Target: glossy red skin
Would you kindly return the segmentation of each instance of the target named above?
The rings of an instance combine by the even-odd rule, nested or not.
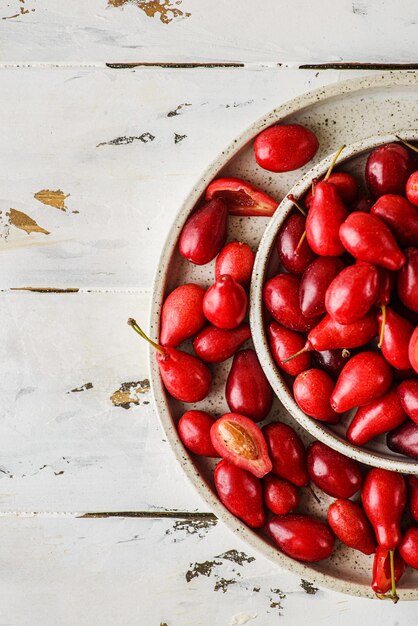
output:
[[[216,199],[206,203],[193,212],[186,222],[181,232],[178,245],[180,254],[191,262],[197,265],[203,265],[211,261],[220,252],[225,242],[227,234],[228,210],[226,205],[222,200]]]
[[[395,386],[384,395],[370,403],[358,409],[350,424],[346,434],[346,438],[355,445],[361,446],[380,434],[387,432],[397,427],[405,421],[407,417],[401,403]]]
[[[352,356],[349,350],[335,349],[334,350],[316,351],[313,354],[314,362],[322,369],[333,378],[336,379],[351,356]]]
[[[202,400],[208,395],[212,380],[212,376],[208,367],[195,357],[177,349],[166,346],[163,353],[157,351],[156,356],[159,367],[160,374],[164,385],[167,390],[175,399],[188,403],[193,403]]]
[[[362,319],[349,325],[342,325],[337,323],[330,315],[326,315],[319,323],[308,335],[308,341],[312,349],[319,351],[341,348],[342,349],[347,349],[359,347],[367,343],[377,335],[378,327],[376,316],[370,313]]]
[[[316,257],[305,238],[298,249],[298,245],[302,236],[305,231],[305,218],[298,212],[287,217],[279,231],[276,242],[276,246],[279,258],[281,263],[286,270],[295,274],[302,274]]]
[[[332,554],[334,546],[334,535],[327,525],[323,522],[313,517],[307,515],[293,514],[284,516],[274,517],[267,524],[267,530],[281,550],[289,556],[297,560],[308,562],[314,562],[326,559]]]
[[[418,477],[414,475],[408,475],[406,478],[408,486],[408,503],[410,512],[414,520],[418,522]]]
[[[344,252],[344,247],[341,242],[339,235],[339,230],[341,225],[348,216],[348,211],[341,199],[335,186],[327,181],[316,183],[313,200],[306,219],[306,230],[308,243],[313,251],[320,256],[341,256]]]
[[[418,327],[416,327],[411,337],[408,349],[408,354],[410,363],[415,372],[418,373]]]
[[[374,558],[373,565],[372,582],[371,586],[375,593],[384,594],[391,589],[391,575],[389,550],[378,545]],[[394,561],[395,583],[398,583],[402,576],[407,566],[397,550],[394,555]]]
[[[365,173],[367,186],[374,197],[378,197],[387,194],[403,194],[407,180],[412,170],[412,162],[408,150],[399,144],[389,143],[373,150],[367,160]]]
[[[340,416],[331,408],[330,399],[336,382],[324,371],[316,368],[312,368],[299,374],[294,381],[293,386],[293,395],[300,409],[310,416],[320,421],[335,424],[340,420]]]
[[[234,413],[227,413],[213,423],[210,432],[210,437],[213,445],[219,456],[231,463],[250,472],[259,478],[265,476],[272,468],[272,463],[269,457],[268,452],[267,445],[261,430],[254,422],[245,416]]]
[[[400,299],[405,306],[417,313],[418,309],[418,248],[408,248],[405,250],[406,262],[397,275],[397,292]]]
[[[243,285],[247,285],[250,281],[254,263],[255,256],[251,248],[248,244],[237,241],[234,241],[229,243],[224,247],[216,258],[215,271],[215,276],[217,280],[222,274],[228,274],[234,278],[237,282]]]
[[[343,270],[345,266],[342,260],[336,257],[318,257],[306,269],[301,279],[299,290],[299,300],[302,313],[307,317],[313,317],[325,313],[325,295],[329,286],[338,274]]]
[[[286,424],[278,422],[273,422],[263,427],[262,431],[267,443],[270,458],[273,465],[272,471],[279,476],[288,480],[295,485],[301,487],[306,486],[309,481],[309,477],[306,465],[306,453],[304,445],[301,439],[294,429]]]
[[[231,411],[244,415],[257,422],[263,420],[268,414],[271,408],[273,400],[273,392],[261,366],[255,351],[250,349],[237,352],[234,357],[231,368],[226,381],[225,394],[226,400]]]
[[[217,464],[214,474],[214,480],[217,493],[221,501],[228,510],[252,528],[261,528],[265,523],[265,513],[263,505],[263,498],[261,481],[249,472],[223,460]]]
[[[365,405],[382,396],[389,388],[392,382],[393,377],[391,368],[380,354],[369,351],[364,351],[352,357],[344,367],[338,379],[333,393],[331,397],[331,405],[337,413],[342,413],[355,407]]]
[[[300,308],[299,299],[299,287],[300,281],[297,276],[282,273],[273,277],[265,283],[263,290],[263,300],[266,307],[276,321],[289,329],[301,332],[307,332],[319,322],[319,317],[308,318],[304,316]]]
[[[386,195],[381,196],[371,208],[371,214],[381,219],[390,229],[399,244],[403,246],[418,246],[418,209],[403,196],[391,194]]]
[[[254,151],[256,162],[263,168],[269,171],[276,172],[285,172],[294,170],[303,166],[311,160],[317,152],[319,145],[318,141],[314,133],[308,129],[298,124],[289,124],[272,126],[261,132],[256,138],[254,144]]]
[[[232,356],[251,336],[251,331],[249,325],[245,323],[242,323],[234,329],[220,329],[213,325],[209,325],[200,332],[195,338],[193,342],[193,347],[197,356],[204,361],[214,363],[218,363],[224,361]]]
[[[406,195],[408,199],[413,205],[418,206],[418,171],[414,171],[409,177],[406,186]]]
[[[342,243],[347,251],[358,260],[367,262],[381,266],[394,271],[399,270],[405,262],[405,256],[399,248],[391,232],[384,222],[377,217],[368,213],[358,212],[352,212],[342,224],[339,231],[339,235]]]
[[[405,481],[402,474],[384,469],[376,468],[372,468],[365,478],[361,494],[362,503],[366,514],[374,529],[379,546],[391,550],[397,547],[401,540],[400,522],[406,503],[407,494]]]
[[[195,284],[185,284],[178,287],[168,295],[164,302],[161,313],[160,343],[165,346],[176,347],[186,339],[192,336],[202,328],[206,320],[203,311],[203,299],[205,292],[203,288]]]
[[[325,297],[325,304],[326,310],[339,324],[349,324],[364,318],[377,298],[379,285],[378,280],[378,272],[374,265],[367,263],[359,262],[344,269],[336,276],[327,289]]]
[[[418,527],[416,526],[408,529],[405,533],[400,544],[399,548],[399,552],[402,558],[406,564],[415,569],[418,569]]]
[[[211,323],[219,328],[228,329],[233,329],[240,325],[246,314],[248,306],[248,301],[246,293],[243,287],[229,275],[225,274],[220,276],[216,281],[206,292],[203,301],[203,311],[206,317]]]
[[[216,419],[212,416],[204,411],[192,410],[183,414],[178,423],[178,428],[179,436],[184,446],[192,452],[199,455],[210,457],[219,457],[211,441],[210,434],[210,429]]]
[[[407,420],[400,426],[388,434],[386,442],[389,448],[393,451],[404,455],[414,459],[418,459],[418,424],[410,420]]]
[[[318,441],[314,441],[307,449],[307,464],[309,476],[316,486],[329,495],[333,497],[346,499],[351,497],[360,489],[362,482],[362,475],[360,465],[354,460],[347,457]]]
[[[306,342],[305,338],[298,332],[287,329],[276,322],[272,322],[267,328],[267,333],[271,352],[274,359],[279,368],[292,376],[296,376],[303,371],[311,367],[311,356],[309,352],[304,353],[284,364],[283,361],[293,355],[304,347]]]
[[[230,178],[222,178],[216,179],[209,184],[206,190],[206,200],[210,200],[214,198],[220,198],[227,204],[228,210],[230,215],[246,216],[260,216],[269,217],[273,215],[279,203],[257,187],[249,183],[238,178]]]
[[[328,522],[335,535],[342,543],[367,555],[374,553],[376,548],[376,541],[374,532],[361,506],[347,499],[338,499],[329,506],[327,516]]]
[[[276,515],[285,515],[296,509],[299,503],[299,491],[294,485],[285,479],[272,475],[268,475],[263,480],[265,506]]]
[[[332,172],[328,178],[328,182],[333,184],[336,188],[341,199],[346,204],[351,204],[356,200],[358,193],[358,185],[354,176],[346,172]],[[310,189],[304,197],[304,204],[309,209],[312,203],[313,198],[312,189]]]
[[[376,266],[378,273],[378,281],[379,285],[378,289],[378,293],[375,304],[378,306],[386,305],[389,303],[396,281],[396,274],[382,267]]]
[[[410,339],[414,330],[414,326],[406,319],[394,312],[391,308],[387,307],[386,312],[386,319],[384,328],[383,341],[381,347],[382,353],[388,363],[398,370],[406,370],[410,367],[410,363],[408,353]],[[383,317],[381,312],[378,316],[379,325],[381,326]]]
[[[406,380],[401,382],[397,390],[400,400],[402,406],[405,412],[414,422],[418,424],[418,380]]]

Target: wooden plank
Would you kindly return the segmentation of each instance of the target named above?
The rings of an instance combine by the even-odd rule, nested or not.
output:
[[[141,342],[126,324],[127,318],[134,313],[145,324],[150,294],[96,293],[48,294],[16,291],[0,294],[1,327],[0,332],[0,360],[3,365],[0,386],[0,510],[5,511],[72,511],[77,512],[197,510],[208,510],[189,484],[166,442],[153,407],[149,386],[145,342]]]
[[[0,8],[1,26],[1,61],[14,63],[49,62],[79,63],[142,61],[212,62],[279,63],[312,63],[344,61],[383,62],[412,62],[417,55],[416,36],[417,5],[411,0],[403,1],[401,12],[395,2],[379,3],[360,0],[340,0],[338,7],[330,0],[322,0],[314,5],[308,0],[289,3],[284,0],[265,0],[261,10],[258,4],[243,5],[239,0],[233,0],[209,11],[205,0],[89,0],[88,4],[80,0],[58,4],[52,0],[10,0]]]
[[[186,194],[207,166],[235,136],[257,118],[275,106],[305,91],[338,80],[341,73],[332,71],[316,75],[314,71],[281,70],[151,70],[25,68],[0,71],[0,91],[8,96],[0,100],[0,117],[7,122],[0,126],[0,137],[3,153],[0,175],[0,287],[133,289],[150,286],[160,251],[171,223]]]
[[[356,622],[386,626],[416,623],[416,605],[412,602],[399,603],[396,607],[387,602],[364,600],[318,589],[298,577],[270,564],[266,559],[250,551],[244,543],[221,524],[204,524],[166,520],[123,519],[103,520],[37,516],[29,518],[0,518],[0,595],[2,603],[1,623],[7,625],[32,626],[39,623],[45,626],[100,625],[149,626],[163,624],[170,626],[236,626],[243,624],[258,626],[294,626],[304,623],[308,614],[310,624],[349,626]]]

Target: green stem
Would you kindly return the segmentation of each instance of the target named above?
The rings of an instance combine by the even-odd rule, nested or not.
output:
[[[285,364],[290,361],[302,354],[308,351],[309,351],[309,347],[304,346],[303,348],[294,354],[282,361],[282,364]]]
[[[398,140],[406,146],[415,152],[418,153],[418,148],[412,145],[412,144],[405,140],[401,138],[397,135],[395,135]]]
[[[324,178],[324,181],[327,181],[332,172],[332,171],[335,166],[337,160],[341,153],[344,149],[347,146],[343,145],[338,149],[338,150],[334,156],[329,167],[327,172]]]
[[[389,551],[390,562],[391,580],[391,597],[392,601],[396,604],[399,600],[399,596],[397,595],[396,586],[395,574],[394,557],[394,551],[393,549]]]
[[[298,255],[301,247],[307,235],[306,231],[305,229],[298,243],[294,253],[296,255]]]
[[[386,305],[381,305],[381,309],[382,317],[380,331],[378,344],[378,348],[381,348],[383,343],[385,326],[386,320]]]
[[[150,339],[140,327],[137,323],[133,318],[129,318],[127,323],[134,329],[137,333],[158,351],[163,354],[165,354],[165,349],[161,346]]]
[[[288,194],[287,197],[296,207],[301,213],[303,215],[306,217],[307,213],[306,212],[296,199],[294,195],[292,194]]]

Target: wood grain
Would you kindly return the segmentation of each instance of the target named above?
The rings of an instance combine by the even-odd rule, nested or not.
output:
[[[134,69],[130,70],[53,68],[0,69],[0,90],[9,97],[0,99],[0,116],[9,122],[0,126],[0,138],[3,154],[0,176],[0,208],[3,212],[0,221],[0,290],[15,287],[101,289],[124,289],[149,288],[163,243],[176,213],[189,190],[207,166],[241,130],[273,107],[309,89],[328,84],[339,78],[340,73],[332,71],[318,75],[314,71],[221,69],[176,70]],[[49,233],[35,232],[25,233],[5,218],[10,207],[27,215]]]
[[[57,4],[55,0],[24,0],[10,0],[0,8],[1,28],[1,61],[6,63],[63,62],[67,63],[128,62],[235,62],[261,65],[272,62],[293,65],[343,62],[382,62],[389,63],[417,61],[416,27],[418,8],[414,0],[404,0],[401,11],[394,2],[377,3],[360,0],[340,0],[338,7],[330,0],[321,0],[313,7],[309,0],[290,3],[285,0],[265,0],[262,5],[234,0],[211,7],[203,0],[93,0],[87,3],[82,0]]]

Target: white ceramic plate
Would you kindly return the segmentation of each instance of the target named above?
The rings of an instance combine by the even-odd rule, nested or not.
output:
[[[393,452],[386,446],[384,434],[364,446],[358,447],[349,443],[345,437],[346,429],[354,413],[344,416],[338,425],[332,426],[311,418],[300,409],[272,357],[266,335],[264,330],[262,296],[263,285],[268,278],[278,273],[279,265],[275,244],[277,233],[286,218],[295,205],[285,197],[271,219],[264,233],[257,252],[251,286],[251,308],[250,319],[254,344],[260,361],[272,387],[283,404],[295,419],[317,439],[346,455],[366,464],[395,471],[418,474],[418,461]],[[397,141],[395,134],[386,134],[363,139],[346,147],[338,160],[338,166],[343,165],[343,170],[356,174],[359,181],[363,181],[365,161],[370,150],[390,142]],[[327,172],[333,154],[316,165],[299,180],[290,192],[297,198],[303,197],[312,185],[313,179],[320,178]],[[418,131],[405,131],[401,130],[395,133],[407,141],[418,140]]]
[[[210,166],[189,194],[179,212],[164,246],[154,284],[151,311],[151,338],[158,339],[161,305],[165,294],[186,281],[195,281],[207,287],[214,280],[213,263],[201,267],[193,266],[180,257],[176,248],[177,238],[185,221],[209,182],[216,176],[238,176],[256,184],[279,201],[310,167],[284,174],[272,174],[261,169],[255,164],[250,141],[264,128],[280,121],[301,123],[312,129],[320,140],[319,160],[332,153],[343,143],[350,144],[372,135],[391,134],[401,128],[418,128],[418,74],[413,72],[393,73],[343,82],[306,94],[275,109],[243,132]],[[304,565],[278,552],[269,539],[249,529],[225,509],[214,493],[212,477],[213,461],[189,455],[182,445],[177,435],[176,424],[182,413],[192,406],[179,403],[166,394],[161,382],[154,354],[150,350],[151,383],[157,410],[168,440],[186,475],[216,515],[252,547],[277,564],[319,585],[342,592],[365,597],[374,597],[370,587],[372,559],[339,544],[330,559],[314,564]],[[228,238],[246,241],[256,248],[268,223],[267,218],[247,218],[231,217]],[[214,367],[214,383],[210,396],[196,406],[219,415],[228,410],[224,397],[224,385],[230,362]],[[400,599],[418,599],[418,573],[409,569],[399,586]],[[279,419],[294,426],[306,443],[312,440],[311,436],[295,422],[277,398],[268,420]],[[324,518],[331,498],[323,495],[319,506],[305,489],[302,500],[302,509]]]

